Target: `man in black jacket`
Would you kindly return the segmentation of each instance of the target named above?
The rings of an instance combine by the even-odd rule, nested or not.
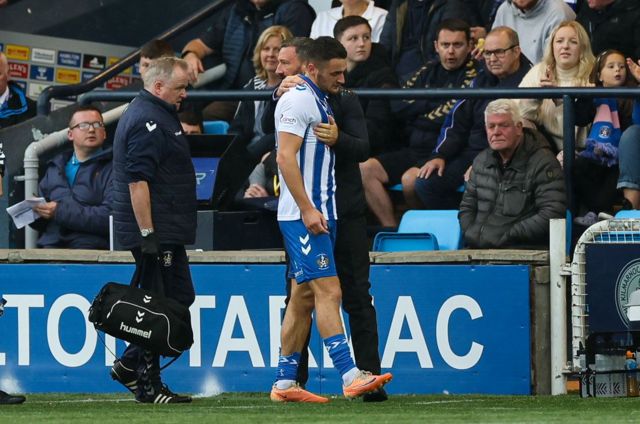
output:
[[[490,147],[479,154],[474,161],[469,181],[460,206],[459,218],[467,246],[471,248],[537,248],[548,245],[550,219],[563,217],[565,213],[565,189],[562,169],[548,143],[538,132],[523,128],[522,120],[516,101],[500,98],[488,104],[485,113],[486,132]]]
[[[182,132],[177,110],[185,98],[189,79],[188,65],[184,60],[171,57],[163,57],[152,61],[143,78],[144,88],[131,103],[120,119],[115,135],[113,152],[113,209],[116,234],[123,248],[131,250],[136,262],[136,273],[133,278],[139,280],[143,289],[155,289],[155,281],[162,280],[165,295],[189,307],[195,298],[185,246],[194,243],[196,228],[196,208],[195,177],[188,143]],[[161,381],[158,355],[131,344],[111,370],[112,377],[134,393],[137,401],[145,403],[178,403],[191,402],[191,397],[174,394]]]
[[[357,95],[344,89],[340,94],[328,98],[335,117],[335,124],[325,126],[333,135],[328,138],[318,136],[321,141],[333,146],[336,154],[335,175],[337,187],[336,196],[338,218],[337,235],[334,255],[342,292],[342,306],[348,314],[356,365],[360,369],[377,374],[381,373],[378,346],[377,318],[370,293],[369,270],[369,248],[366,230],[366,206],[358,164],[369,157],[369,146],[365,119]],[[278,72],[285,78],[275,93],[278,97],[288,89],[294,87],[297,81],[296,75],[303,69],[297,54],[305,45],[304,39],[296,38],[284,43],[279,54]],[[298,382],[304,386],[308,377],[308,350],[304,348],[298,369]],[[264,113],[263,124],[264,131],[273,131],[274,127],[273,113],[276,104],[275,100]],[[371,393],[363,396],[363,401],[384,401],[388,397],[382,388],[379,392]]]
[[[429,159],[434,148],[446,117],[456,103],[455,99],[412,99],[392,102],[392,110],[405,121],[404,137],[407,141],[408,147],[369,159],[360,166],[368,206],[378,219],[381,225],[387,227],[398,226],[392,202],[386,187],[402,183],[403,194],[409,207],[416,208],[420,205],[415,195],[414,186],[420,167]],[[440,60],[427,63],[403,84],[403,88],[465,88],[470,87],[477,74],[478,63],[468,56],[471,50],[470,39],[470,28],[467,23],[458,19],[452,19],[441,22],[436,45]]]
[[[615,49],[621,51],[625,56],[637,61],[640,57],[640,27],[638,23],[640,19],[640,3],[636,0],[590,0],[582,5],[576,19],[585,29],[589,35],[593,52],[596,55],[608,49]]]
[[[416,194],[420,199],[423,207],[427,209],[458,209],[462,194],[457,189],[464,183],[463,176],[477,154],[488,146],[484,124],[484,111],[490,99],[461,99],[449,114],[440,132],[436,147],[428,161],[420,169],[415,185]],[[487,35],[483,52],[486,72],[479,75],[474,82],[473,88],[497,87],[504,88],[515,88],[530,69],[532,65],[521,52],[517,33],[509,27],[497,27]]]

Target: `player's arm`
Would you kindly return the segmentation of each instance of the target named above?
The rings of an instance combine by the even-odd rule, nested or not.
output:
[[[147,181],[139,181],[137,182],[133,182],[129,184],[129,189],[132,206],[136,220],[140,229],[153,229],[153,226],[151,210],[150,195],[149,187]]]
[[[286,132],[278,132],[278,148],[276,160],[281,173],[284,180],[297,205],[301,212],[301,217],[306,228],[313,234],[328,233],[328,228],[326,220],[321,212],[317,210],[308,197],[305,189],[303,180],[296,157],[303,141],[302,137]]]

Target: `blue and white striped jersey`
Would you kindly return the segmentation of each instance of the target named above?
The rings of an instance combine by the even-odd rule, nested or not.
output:
[[[297,154],[297,158],[306,191],[308,197],[318,210],[322,212],[326,219],[337,219],[335,200],[336,187],[334,173],[335,156],[332,149],[316,139],[312,128],[320,123],[328,123],[328,117],[332,112],[327,100],[327,95],[323,92],[308,78],[304,77],[305,83],[300,85],[284,94],[278,102],[274,115],[276,132],[276,147],[279,147],[278,133],[285,132],[304,138],[301,147]],[[278,221],[288,221],[301,219],[300,211],[280,172],[281,190],[278,206]]]

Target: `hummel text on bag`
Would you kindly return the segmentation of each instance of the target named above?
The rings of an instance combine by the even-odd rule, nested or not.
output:
[[[124,332],[136,335],[144,338],[149,339],[151,338],[152,330],[146,331],[133,327],[128,326],[122,322],[120,324],[120,330]]]

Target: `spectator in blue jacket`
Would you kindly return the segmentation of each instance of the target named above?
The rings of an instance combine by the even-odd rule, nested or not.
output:
[[[36,112],[36,103],[32,100],[26,97],[24,90],[16,83],[10,80],[8,63],[6,55],[0,51],[0,129],[8,127],[19,123],[35,116]]]
[[[112,190],[112,154],[110,149],[103,149],[106,133],[101,112],[93,106],[81,106],[73,113],[69,122],[68,137],[73,144],[73,151],[64,152],[56,156],[48,163],[46,172],[39,185],[40,194],[47,202],[33,208],[40,218],[31,225],[42,233],[37,242],[38,247],[49,248],[93,249],[109,249],[109,216],[111,212]]]

